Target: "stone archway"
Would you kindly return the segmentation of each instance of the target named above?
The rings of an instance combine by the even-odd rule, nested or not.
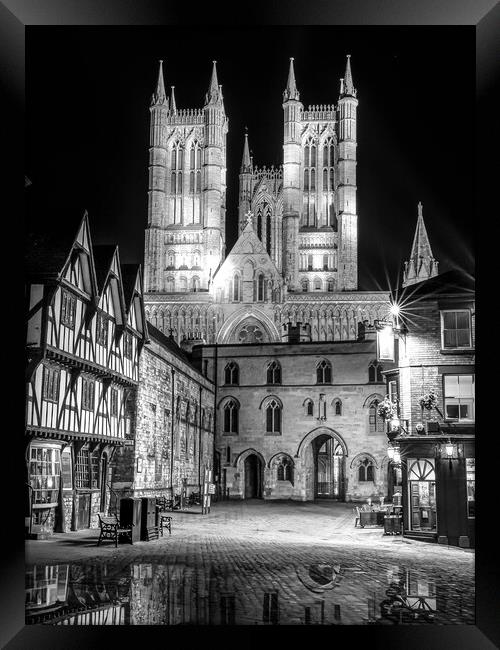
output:
[[[241,477],[239,484],[240,495],[242,499],[247,499],[256,498],[263,499],[263,493],[265,460],[259,452],[252,448],[250,448],[239,454],[234,463],[234,465]]]
[[[348,454],[346,443],[336,431],[327,427],[319,427],[306,434],[300,443],[295,457],[301,459],[303,481],[302,488],[306,501],[318,499],[332,499],[343,501],[347,490],[346,471],[346,461]]]

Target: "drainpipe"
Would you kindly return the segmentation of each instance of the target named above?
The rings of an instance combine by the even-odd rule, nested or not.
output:
[[[171,393],[171,437],[170,470],[170,488],[172,503],[173,504],[174,497],[173,482],[174,453],[174,432],[175,410],[175,396],[174,392],[175,382],[175,370],[171,367],[171,382],[172,386]]]

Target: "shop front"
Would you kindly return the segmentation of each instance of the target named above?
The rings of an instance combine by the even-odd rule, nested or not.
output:
[[[438,436],[434,437],[426,436],[418,439],[413,437],[398,439],[401,456],[402,482],[402,495],[404,519],[404,535],[410,538],[464,547],[475,547],[475,462],[474,441],[472,437],[461,436],[449,437]]]

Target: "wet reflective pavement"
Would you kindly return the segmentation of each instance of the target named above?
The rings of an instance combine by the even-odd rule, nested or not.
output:
[[[381,529],[354,529],[353,509],[345,504],[285,504],[256,502],[247,504],[217,503],[208,516],[193,512],[173,512],[172,535],[153,542],[96,546],[97,531],[82,531],[43,542],[30,542],[27,551],[26,588],[26,622],[59,625],[397,625],[474,624],[474,552],[382,535]]]

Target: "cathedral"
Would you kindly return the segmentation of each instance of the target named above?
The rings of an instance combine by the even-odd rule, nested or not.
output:
[[[161,60],[156,88],[151,101],[149,164],[148,218],[145,240],[145,298],[148,321],[183,345],[197,344],[269,343],[285,340],[288,326],[302,325],[303,341],[355,341],[359,323],[385,318],[389,305],[388,292],[358,290],[357,256],[358,222],[356,199],[356,114],[358,102],[348,55],[337,103],[302,105],[291,57],[283,99],[283,161],[280,168],[257,166],[250,155],[248,132],[244,136],[240,171],[238,213],[227,216],[238,221],[239,238],[231,250],[226,252],[226,141],[229,125],[215,60],[203,108],[177,109],[173,85],[167,94]]]

